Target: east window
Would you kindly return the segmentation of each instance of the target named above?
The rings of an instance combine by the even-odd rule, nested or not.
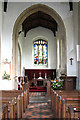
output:
[[[39,65],[47,65],[48,61],[48,45],[47,41],[40,39],[35,41],[34,42],[34,64]]]

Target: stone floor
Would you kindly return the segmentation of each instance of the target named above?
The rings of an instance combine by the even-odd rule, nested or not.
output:
[[[53,109],[52,111],[51,100],[51,98],[45,94],[47,93],[45,92],[46,93],[42,92],[44,93],[38,92],[40,93],[36,92],[34,93],[30,93],[30,95],[29,99],[30,97],[29,104],[28,108],[27,108],[23,118],[27,118],[27,120],[35,120],[33,119],[40,120],[38,119],[43,120],[41,119],[51,120],[56,117],[55,116]]]

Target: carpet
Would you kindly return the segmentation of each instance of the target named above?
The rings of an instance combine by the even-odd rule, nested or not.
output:
[[[46,87],[29,87],[29,92],[46,92]]]
[[[55,114],[52,108],[51,101],[51,99],[48,95],[47,97],[47,92],[29,92],[29,103],[28,108],[27,108],[23,117],[25,120],[53,120],[54,119],[55,120]]]
[[[54,112],[53,112],[51,104],[46,103],[42,103],[36,104],[37,103],[33,104],[30,104],[28,108],[25,113],[24,118],[26,118],[30,120],[34,119],[38,119],[37,120],[44,118],[42,119],[47,119],[51,120],[51,119],[55,118]]]

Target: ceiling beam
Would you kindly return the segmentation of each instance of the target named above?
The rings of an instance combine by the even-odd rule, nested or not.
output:
[[[27,22],[26,23],[26,24],[21,25],[23,26],[23,30],[24,30],[29,27],[35,27],[37,25],[38,26],[42,26],[43,24],[45,28],[46,25],[48,28],[55,28],[53,29],[57,30],[57,23],[53,23],[43,19],[38,19],[40,18],[36,19],[32,20],[34,21],[31,20]]]
[[[73,2],[69,2],[69,5],[70,11],[73,11]]]
[[[56,35],[56,33],[58,25],[56,21],[49,15],[40,11],[37,12],[33,14],[32,14],[26,18],[22,24],[22,31],[24,31],[24,36],[26,36],[26,34],[30,29],[35,28],[39,26],[40,26],[50,29],[54,34],[55,37]]]
[[[55,20],[52,20],[41,17],[36,16],[35,18],[29,17],[23,22],[23,26],[24,25],[28,22],[32,22],[39,19],[50,22],[53,24],[57,24]]]
[[[7,12],[7,8],[8,0],[4,0],[4,12]]]

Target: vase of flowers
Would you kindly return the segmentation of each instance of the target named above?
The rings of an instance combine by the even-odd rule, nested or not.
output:
[[[5,72],[7,71],[4,71],[4,75],[1,77],[4,79],[10,80],[10,75]]]
[[[65,81],[59,78],[57,80],[56,78],[53,80],[51,80],[51,88],[55,90],[61,90],[63,87],[63,81]]]

